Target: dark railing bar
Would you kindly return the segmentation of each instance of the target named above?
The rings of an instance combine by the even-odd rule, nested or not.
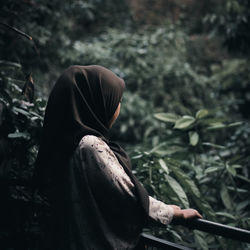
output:
[[[173,243],[156,237],[148,234],[142,233],[141,235],[141,239],[145,245],[156,247],[161,249],[176,250],[176,249],[183,250],[190,250],[192,249]]]
[[[250,243],[250,231],[243,229],[230,226],[202,219],[196,219],[188,221],[186,223],[182,224],[180,224],[191,229],[195,229],[213,234],[236,240]]]

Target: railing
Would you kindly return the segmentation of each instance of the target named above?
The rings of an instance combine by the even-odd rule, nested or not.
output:
[[[227,238],[243,242],[250,243],[250,231],[248,230],[238,228],[217,223],[202,219],[192,219],[194,220],[189,220],[181,224],[181,225],[186,227],[190,229],[196,229],[201,231],[210,233],[216,235],[222,236]],[[158,238],[148,234],[143,233],[141,236],[141,239],[138,246],[136,250],[146,249],[151,250],[174,249],[188,250],[189,248],[176,244],[163,239]],[[13,204],[9,199],[9,205],[23,205],[27,208],[33,207],[33,209],[45,211],[47,209],[42,204],[38,204],[32,201],[26,202],[22,200],[13,200]],[[15,180],[11,181],[7,180],[0,180],[0,186],[7,188],[7,187],[14,186],[30,187],[31,185],[29,181],[25,181]]]
[[[185,226],[191,229],[195,229],[213,234],[240,241],[250,243],[250,231],[247,230],[234,227],[217,223],[202,219],[194,219],[196,220],[192,220],[187,223],[183,224]]]
[[[222,236],[228,238],[239,241],[244,242],[250,243],[250,231],[243,229],[238,228],[217,223],[202,219],[194,219],[184,223],[182,223],[182,225],[189,228],[190,229],[196,229],[201,231],[210,233],[216,235]],[[168,241],[146,234],[142,233],[141,238],[138,248],[138,250],[145,249],[151,250],[158,249],[156,250],[167,249],[181,249],[186,250],[191,249]]]

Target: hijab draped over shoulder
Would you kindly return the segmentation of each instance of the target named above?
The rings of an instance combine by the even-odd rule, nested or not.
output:
[[[109,123],[115,112],[122,97],[125,86],[124,81],[109,70],[101,66],[96,65],[86,66],[80,66],[76,65],[70,67],[64,71],[57,81],[50,95],[46,109],[43,127],[43,133],[34,173],[34,182],[37,187],[42,190],[49,190],[54,187],[59,187],[63,186],[63,182],[70,160],[80,141],[86,135],[93,135],[99,137],[106,142],[135,186],[138,201],[144,220],[146,221],[149,205],[148,196],[146,191],[132,173],[130,160],[124,150],[118,145],[108,141]],[[60,188],[54,190],[51,198],[53,203],[54,195],[61,198],[64,194],[60,194]]]

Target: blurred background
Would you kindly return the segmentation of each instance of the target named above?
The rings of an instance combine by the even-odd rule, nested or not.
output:
[[[200,211],[206,219],[247,229],[250,229],[250,162],[250,72],[249,68],[250,56],[250,2],[245,0],[76,0],[5,0],[0,7],[0,174],[0,239],[1,249],[25,249],[39,250],[39,239],[43,236],[42,220],[49,216],[49,207],[44,197],[31,191],[31,179],[40,136],[46,102],[51,88],[64,69],[71,65],[77,64],[82,65],[99,64],[110,69],[125,80],[126,88],[120,116],[111,132],[111,138],[122,144],[130,154],[135,174],[148,190],[149,194],[167,203],[179,205],[183,208],[192,207]],[[180,227],[157,228],[152,226],[144,230],[162,238],[196,249],[250,249],[249,245],[198,231],[193,231]]]

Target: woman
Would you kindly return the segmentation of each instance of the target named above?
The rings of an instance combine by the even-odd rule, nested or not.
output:
[[[37,186],[42,190],[46,190],[52,206],[52,218],[47,232],[48,238],[44,239],[45,249],[62,250],[74,250],[97,249],[103,250],[120,249],[134,249],[138,241],[141,232],[148,220],[152,219],[166,225],[170,223],[173,218],[186,218],[201,217],[197,211],[192,209],[181,210],[178,206],[165,204],[148,196],[147,192],[132,173],[129,158],[120,146],[108,140],[108,131],[119,115],[122,96],[125,85],[123,80],[104,67],[94,65],[92,66],[72,66],[65,70],[54,86],[49,98],[45,115],[42,141],[37,159],[34,179]]]

